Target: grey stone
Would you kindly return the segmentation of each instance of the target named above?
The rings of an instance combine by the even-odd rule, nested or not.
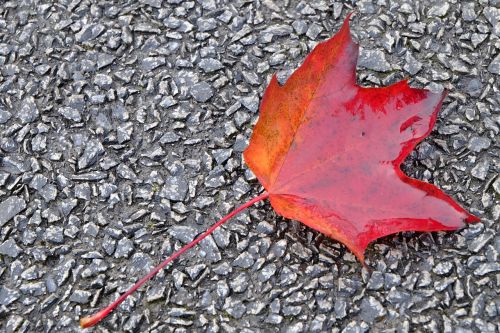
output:
[[[245,292],[248,288],[250,283],[249,282],[249,278],[248,274],[244,273],[240,273],[233,278],[235,279],[231,279],[229,283],[233,292],[237,293],[241,293]]]
[[[308,26],[306,21],[302,20],[297,20],[292,23],[292,27],[293,27],[295,32],[297,35],[301,35],[305,34],[308,29]]]
[[[140,0],[140,3],[142,3],[158,9],[161,8],[163,0]]]
[[[452,263],[447,261],[442,261],[444,262],[440,262],[433,268],[433,272],[439,275],[446,275],[450,273],[451,272],[453,268],[453,264]]]
[[[46,185],[42,187],[39,191],[39,194],[43,197],[46,202],[49,202],[55,200],[57,196],[58,192],[56,187],[52,184],[46,184]]]
[[[360,316],[365,322],[371,323],[375,321],[375,320],[379,320],[385,316],[387,312],[383,305],[375,298],[371,296],[363,299],[360,307],[361,311]]]
[[[406,63],[403,68],[411,75],[414,75],[418,73],[422,68],[422,63],[416,60],[410,52],[407,52],[405,56],[406,58]]]
[[[88,24],[83,26],[81,30],[75,35],[77,41],[81,43],[82,42],[86,42],[92,40],[96,38],[104,32],[105,28],[102,24]]]
[[[105,152],[104,148],[100,141],[95,139],[89,141],[86,145],[83,153],[78,160],[78,168],[81,170],[89,167],[95,164],[99,159]]]
[[[75,290],[71,295],[69,299],[70,302],[73,302],[79,304],[85,304],[89,303],[92,293],[88,291],[82,290]]]
[[[116,58],[116,57],[111,54],[105,53],[99,53],[97,59],[97,69],[101,69],[106,67],[112,64]]]
[[[111,77],[111,76],[104,74],[96,74],[94,78],[94,84],[98,86],[102,89],[106,90],[110,88],[111,88],[112,83],[113,81]]]
[[[59,109],[59,113],[65,118],[72,121],[76,122],[80,122],[82,120],[81,117],[80,111],[74,108],[70,107],[63,107]]]
[[[3,255],[15,258],[21,253],[22,249],[18,246],[17,245],[13,238],[12,240],[12,238],[5,240],[4,242],[0,244],[0,255]]]
[[[244,314],[245,314],[247,309],[245,305],[240,301],[236,301],[231,299],[232,298],[226,298],[223,309],[232,317],[236,319],[238,319],[242,318]]]
[[[198,233],[198,232],[195,228],[188,226],[176,225],[169,228],[168,231],[169,234],[176,239],[186,244],[190,242],[195,238]]]
[[[4,109],[0,106],[0,124],[4,124],[7,123],[8,120],[12,118],[12,117],[11,113]]]
[[[135,253],[134,253],[130,259],[130,265],[128,265],[128,273],[133,276],[138,276],[142,277],[142,276],[144,272],[148,272],[153,269],[155,265],[154,265],[153,261],[149,255],[139,252]]]
[[[445,16],[450,8],[450,6],[448,2],[444,2],[442,3],[437,3],[431,7],[429,9],[427,13],[428,16],[442,17]]]
[[[474,275],[479,276],[483,276],[490,273],[500,271],[500,263],[496,262],[487,262],[489,263],[484,263],[480,264],[478,268],[474,270]]]
[[[201,102],[205,102],[209,100],[213,95],[213,90],[211,86],[206,82],[201,82],[196,84],[195,84],[191,87],[190,91],[191,95],[196,101]]]
[[[490,161],[487,159],[483,159],[474,166],[471,171],[471,174],[475,177],[481,180],[485,180],[487,176],[490,166]]]
[[[159,194],[162,197],[175,201],[183,201],[188,191],[188,184],[183,176],[176,176],[174,177],[167,177],[167,178],[163,187]]]
[[[134,250],[134,245],[132,241],[127,238],[123,238],[118,241],[114,255],[115,258],[129,258],[129,257]]]
[[[259,104],[260,102],[258,97],[254,95],[250,96],[244,97],[240,99],[241,103],[245,108],[254,113],[256,113],[258,110]]]
[[[62,227],[56,226],[51,226],[45,230],[45,239],[50,242],[56,244],[62,244],[64,241],[64,237],[63,233],[64,229]]]
[[[204,58],[199,62],[198,66],[206,73],[211,73],[221,69],[224,68],[223,64],[218,60],[217,59],[209,58]]]
[[[487,138],[483,137],[473,136],[469,141],[468,146],[469,150],[470,150],[477,153],[490,147],[491,143],[491,140]]]
[[[232,153],[232,149],[217,149],[212,151],[214,152],[212,153],[214,158],[219,165],[222,164],[227,161],[230,157]]]
[[[0,304],[4,306],[7,306],[11,304],[16,301],[20,297],[20,293],[16,290],[7,288],[7,287],[3,285],[1,286],[0,287]]]
[[[498,54],[490,63],[488,67],[488,71],[494,74],[499,75],[500,75],[500,54]]]
[[[265,266],[264,266],[259,273],[258,277],[259,281],[264,282],[268,281],[276,272],[277,268],[275,264],[269,264]]]
[[[367,288],[373,290],[379,290],[383,288],[384,284],[384,276],[381,272],[375,271],[374,271],[371,276],[369,282],[368,280]]]
[[[142,60],[141,64],[141,68],[145,71],[150,71],[155,69],[166,64],[166,59],[163,57],[147,57]]]
[[[197,21],[197,23],[198,31],[203,32],[205,32],[213,30],[217,27],[217,21],[213,18],[199,18]]]
[[[25,201],[23,198],[16,196],[11,196],[4,200],[0,204],[0,228],[18,214],[26,209],[27,206]]]
[[[308,28],[306,32],[306,36],[311,39],[313,40],[317,40],[316,39],[323,29],[324,28],[320,25],[315,23],[312,23]]]
[[[23,124],[30,123],[34,122],[39,116],[40,113],[33,97],[29,96],[23,100],[21,108],[17,116],[21,121]]]
[[[392,69],[391,67],[387,60],[386,60],[384,52],[377,50],[371,50],[361,49],[358,61],[358,66],[361,67],[380,72],[386,72]]]
[[[462,11],[462,18],[465,20],[463,21],[471,22],[475,20],[477,16],[477,15],[475,12],[475,3],[473,2],[466,2],[468,3],[463,3],[461,7]]]
[[[249,252],[243,252],[233,261],[232,265],[238,267],[244,268],[248,268],[252,266],[254,263],[254,259]]]

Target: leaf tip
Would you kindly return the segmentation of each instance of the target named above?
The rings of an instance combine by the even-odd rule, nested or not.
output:
[[[466,219],[465,218],[465,222],[470,223],[477,223],[481,221],[482,220],[478,217],[469,213],[468,214],[468,215]]]

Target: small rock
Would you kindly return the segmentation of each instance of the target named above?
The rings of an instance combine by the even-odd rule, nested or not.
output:
[[[105,28],[106,27],[101,24],[88,24],[84,26],[83,26],[81,30],[75,35],[77,41],[80,42],[86,42],[92,40],[96,38],[102,33],[104,32]]]
[[[4,124],[13,116],[9,112],[5,110],[0,106],[0,124]]]
[[[500,54],[498,54],[491,62],[488,67],[488,71],[494,74],[499,75],[500,75]]]
[[[406,63],[403,68],[412,76],[416,74],[421,70],[423,65],[413,57],[409,50],[406,54]]]
[[[217,59],[209,58],[204,58],[199,62],[198,66],[206,73],[211,73],[223,68],[224,68],[223,64],[218,60]]]
[[[246,268],[250,268],[254,263],[254,259],[247,251],[243,252],[233,261],[232,265],[236,267]]]
[[[462,17],[464,20],[465,21],[470,22],[475,20],[477,16],[475,12],[475,3],[473,2],[466,2],[468,3],[464,3],[461,5],[462,13]]]
[[[191,95],[196,101],[201,102],[205,102],[209,100],[213,95],[213,91],[211,85],[204,81],[193,85],[190,90]]]
[[[63,107],[59,109],[59,113],[65,118],[72,121],[76,122],[80,122],[81,120],[81,115],[79,111],[79,110],[76,109],[71,107]]]
[[[258,97],[258,96],[253,95],[251,96],[244,97],[240,99],[241,104],[247,109],[252,112],[255,113],[259,110],[258,109],[260,101]]]
[[[447,2],[441,2],[429,8],[427,15],[433,17],[431,16],[438,17],[444,17],[447,13],[450,7],[449,3]]]
[[[481,180],[485,180],[487,176],[490,166],[490,162],[488,159],[484,159],[477,163],[473,168],[471,171],[471,175]]]
[[[440,262],[431,270],[435,273],[439,275],[445,275],[449,274],[452,270],[453,269],[453,265],[451,262],[445,261],[444,262]]]
[[[92,295],[92,293],[88,291],[80,290],[75,290],[72,294],[69,299],[70,302],[72,302],[80,304],[86,304],[89,302]]]
[[[113,81],[111,77],[109,75],[103,74],[96,74],[94,78],[94,84],[95,84],[101,88],[101,89],[106,90],[110,88]]]
[[[2,226],[15,216],[21,212],[26,209],[26,204],[25,200],[20,197],[15,196],[11,196],[6,199],[0,203],[0,227]]]
[[[386,60],[384,52],[380,50],[371,50],[361,49],[358,61],[358,66],[361,67],[380,72],[386,72],[391,70],[391,66]]]
[[[198,233],[198,232],[195,228],[188,226],[176,225],[169,228],[168,231],[169,234],[176,239],[186,244],[190,242],[195,238]]]
[[[372,296],[368,296],[370,297],[364,298],[363,299],[360,307],[361,311],[360,315],[363,320],[369,323],[371,323],[384,317],[387,312],[381,303],[377,299]]]
[[[147,57],[142,60],[141,64],[141,68],[145,71],[147,72],[155,69],[165,64],[167,60],[163,57]]]
[[[8,306],[19,298],[20,294],[17,290],[7,288],[6,286],[1,285],[0,288],[0,304],[6,306]]]
[[[156,8],[160,9],[162,5],[163,0],[139,0],[139,2],[150,6]]]
[[[114,255],[115,258],[128,258],[130,255],[134,250],[134,245],[132,241],[127,238],[123,238],[118,241]]]
[[[470,140],[468,144],[468,148],[472,151],[477,153],[481,151],[490,147],[491,143],[490,139],[483,137],[473,136]]]
[[[14,258],[15,258],[19,255],[22,250],[16,243],[13,239],[9,239],[0,244],[0,254]]]
[[[57,226],[49,226],[45,231],[44,238],[48,241],[55,244],[59,244],[63,243],[64,239],[63,231],[64,231],[63,227]]]
[[[213,30],[217,27],[217,21],[213,18],[199,18],[196,23],[197,23],[197,25],[198,31],[203,32],[205,32]]]
[[[165,183],[159,194],[160,197],[166,198],[173,201],[183,201],[188,191],[188,183],[183,176],[176,176],[172,177],[168,177],[165,181]]]
[[[33,97],[29,96],[30,97],[25,98],[21,107],[21,109],[17,114],[18,118],[20,119],[23,124],[30,123],[36,120],[39,116],[39,111],[37,105],[35,104],[35,100]]]
[[[316,23],[314,23],[310,25],[308,29],[307,28],[306,36],[312,40],[316,40],[317,36],[320,34],[323,29],[324,28],[320,25]]]
[[[500,263],[496,262],[486,262],[488,263],[484,263],[480,264],[476,270],[474,270],[474,275],[479,276],[483,276],[490,273],[500,271]]]
[[[78,161],[78,168],[81,170],[89,167],[96,163],[99,159],[105,152],[104,148],[100,141],[96,140],[91,140],[86,144],[84,152]]]

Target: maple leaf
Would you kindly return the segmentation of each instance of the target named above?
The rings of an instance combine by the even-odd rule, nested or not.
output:
[[[338,34],[317,46],[282,87],[274,75],[261,102],[260,117],[244,155],[247,163],[267,191],[230,212],[205,232],[166,259],[112,303],[94,315],[82,318],[80,322],[82,327],[90,327],[102,320],[131,294],[174,260],[207,237],[216,229],[240,212],[257,202],[268,198],[276,212],[288,218],[295,219],[346,245],[364,264],[364,252],[369,243],[380,237],[402,231],[423,231],[454,230],[469,222],[480,221],[477,217],[471,215],[435,186],[406,176],[400,169],[400,165],[417,144],[430,133],[445,95],[409,87],[406,80],[384,88],[363,88],[356,84],[356,65],[359,47],[352,41],[349,29],[349,14]]]
[[[359,46],[352,41],[349,26],[349,15],[338,33],[330,39],[317,45],[304,62],[290,77],[283,86],[273,77],[262,99],[259,119],[255,127],[248,147],[244,153],[245,161],[269,194],[271,205],[282,216],[297,220],[344,244],[364,263],[364,251],[369,243],[383,236],[403,231],[426,231],[453,230],[480,219],[467,212],[435,186],[406,176],[400,169],[400,165],[418,143],[430,133],[445,95],[409,87],[405,80],[384,88],[364,88],[356,84],[356,67]]]

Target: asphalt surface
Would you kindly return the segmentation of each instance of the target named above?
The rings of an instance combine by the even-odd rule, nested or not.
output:
[[[350,26],[361,47],[357,82],[367,86],[382,86],[410,77],[411,86],[450,90],[434,130],[403,165],[406,174],[438,185],[483,221],[455,233],[405,233],[387,237],[371,245],[367,253],[368,271],[342,246],[297,223],[276,216],[267,202],[258,205],[241,214],[131,297],[95,331],[199,332],[500,332],[500,313],[499,160],[500,105],[498,81],[500,73],[500,0],[458,1],[341,1],[148,0],[116,2],[69,0],[56,1],[2,1],[0,16],[0,332],[78,332],[78,318],[108,304],[150,268],[236,206],[257,195],[261,188],[241,158],[257,118],[259,101],[271,75],[277,71],[282,82],[299,65],[315,44],[335,34],[348,12],[357,9]]]

